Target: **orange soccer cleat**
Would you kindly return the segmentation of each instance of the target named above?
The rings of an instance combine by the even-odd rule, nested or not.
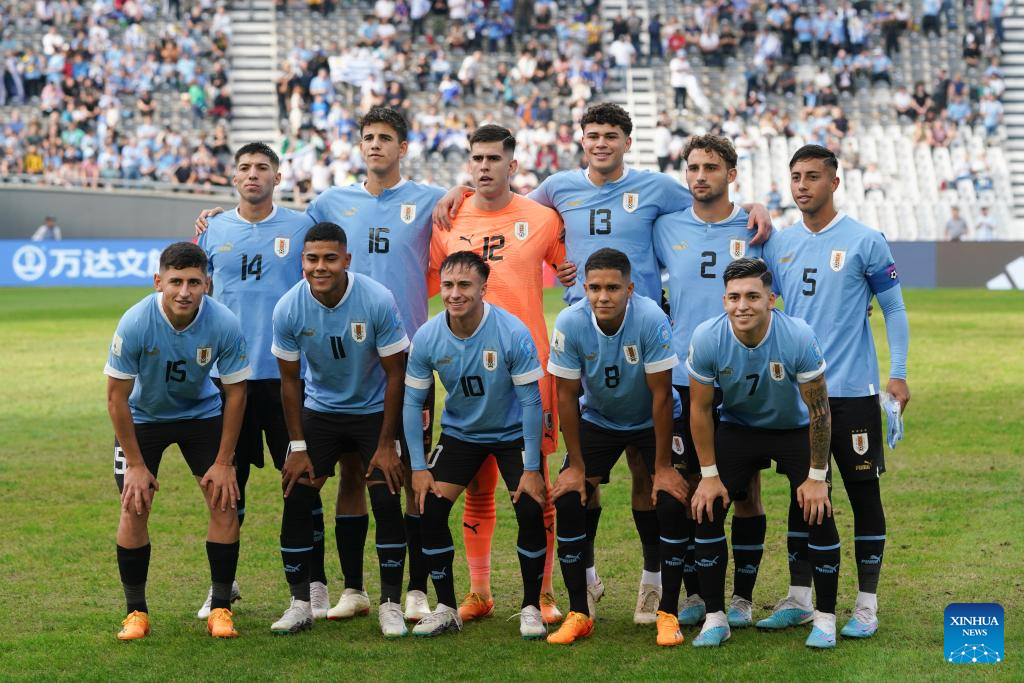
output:
[[[490,617],[494,611],[494,603],[493,598],[484,599],[479,593],[474,592],[470,592],[464,599],[458,610],[459,616],[463,622],[466,622]]]
[[[216,608],[211,611],[207,621],[207,628],[210,635],[216,638],[234,638],[240,635],[233,625],[232,612],[226,608]]]
[[[559,622],[564,618],[556,604],[555,599],[552,593],[542,593],[540,596],[540,605],[543,620],[545,624],[554,624]]]
[[[590,636],[593,630],[593,619],[590,617],[581,613],[570,611],[557,631],[547,636],[547,642],[553,644],[558,644],[567,645],[573,643],[576,639]]]
[[[149,618],[147,613],[136,610],[130,613],[122,622],[122,629],[117,633],[117,638],[124,641],[140,639],[150,634]]]
[[[657,631],[657,636],[656,641],[659,646],[669,647],[676,646],[684,642],[684,637],[681,633],[676,615],[659,610],[656,617]]]

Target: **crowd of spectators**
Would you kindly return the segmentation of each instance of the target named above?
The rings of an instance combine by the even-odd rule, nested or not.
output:
[[[0,75],[0,106],[5,106],[0,133],[0,174],[26,174],[52,184],[97,186],[105,183],[154,180],[180,184],[227,185],[225,162],[230,159],[225,123],[231,116],[226,53],[232,25],[225,8],[201,1],[184,8],[178,0],[169,0],[160,8],[150,0],[19,0],[2,5],[0,48],[4,58]]]

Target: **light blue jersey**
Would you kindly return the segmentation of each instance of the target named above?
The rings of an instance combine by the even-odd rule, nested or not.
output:
[[[696,216],[692,208],[660,216],[655,223],[653,240],[655,253],[659,262],[669,273],[669,296],[673,335],[673,349],[680,358],[686,357],[693,332],[699,324],[722,313],[722,277],[725,267],[733,260],[743,257],[755,258],[761,256],[761,245],[750,245],[751,232],[747,229],[748,213],[735,204],[729,219],[716,223],[706,223]],[[680,364],[673,371],[673,385],[689,386],[689,376],[684,365]]]
[[[518,318],[498,307],[485,303],[483,318],[472,336],[463,340],[451,332],[445,311],[430,319],[415,335],[409,357],[405,384],[413,390],[429,390],[435,370],[447,392],[441,420],[442,432],[471,443],[493,443],[514,441],[529,435],[524,434],[524,412],[516,387],[532,385],[535,390],[543,372],[534,343],[527,328]],[[421,427],[418,421],[411,426],[407,419],[405,426],[414,470],[423,457]],[[539,423],[534,444],[527,444],[527,457],[539,462]],[[537,417],[540,417],[539,391],[537,391]],[[409,433],[421,434],[410,441]]]
[[[692,196],[687,188],[671,176],[657,172],[627,168],[620,179],[597,186],[591,182],[585,169],[555,173],[529,194],[529,198],[558,211],[564,222],[567,259],[575,264],[581,274],[588,257],[600,248],[609,247],[624,252],[630,260],[636,293],[657,301],[661,299],[661,277],[652,247],[652,229],[655,221],[661,214],[684,210],[692,205]],[[582,278],[578,277],[576,283],[565,291],[565,300],[571,304],[585,297]]]
[[[722,390],[721,420],[749,427],[782,430],[799,428],[809,424],[808,411],[800,395],[798,385],[813,381],[825,371],[826,363],[817,340],[809,325],[801,319],[791,317],[774,310],[765,337],[756,347],[749,348],[737,339],[726,313],[699,324],[693,335],[686,366],[691,378],[703,384],[718,384]]]
[[[348,250],[352,257],[350,271],[367,275],[391,290],[396,297],[404,328],[412,336],[427,319],[427,270],[429,261],[432,210],[445,191],[440,188],[403,180],[392,188],[386,189],[378,196],[371,195],[362,184],[331,188],[319,195],[307,208],[307,212],[314,220],[335,222],[345,230],[348,240]]]
[[[277,363],[271,351],[273,338],[272,315],[277,301],[302,278],[302,252],[305,233],[312,224],[311,219],[302,213],[275,206],[269,216],[259,223],[253,224],[240,217],[236,208],[209,219],[209,228],[200,236],[198,244],[206,253],[213,282],[213,297],[225,305],[238,317],[245,335],[255,380],[280,378]]]
[[[280,299],[273,313],[273,352],[276,357],[290,361],[305,360],[305,408],[324,413],[371,414],[383,411],[387,377],[379,359],[404,351],[409,345],[394,299],[390,291],[369,277],[349,272],[347,290],[337,305],[330,309],[314,297],[306,281],[299,282]]]
[[[248,379],[252,373],[247,357],[246,344],[238,319],[226,306],[204,295],[194,320],[183,330],[175,330],[162,306],[162,292],[148,296],[128,310],[121,318],[111,344],[104,373],[116,379],[136,381],[128,401],[134,423],[152,423],[211,418],[221,414],[222,404],[219,391],[210,378],[215,362],[220,367],[222,384],[234,384]]]
[[[830,366],[827,378],[830,397],[861,397],[879,394],[879,367],[866,308],[875,294],[885,309],[885,296],[896,296],[902,305],[898,276],[891,251],[882,233],[863,225],[844,214],[839,214],[830,224],[816,234],[799,223],[776,234],[765,246],[764,257],[775,278],[774,287],[783,299],[787,314],[807,321],[821,341]],[[891,376],[905,378],[906,336],[901,335],[902,341],[889,340],[895,360]]]
[[[609,430],[628,431],[653,427],[652,395],[647,385],[646,375],[670,370],[679,364],[678,356],[672,349],[672,337],[669,320],[659,305],[650,299],[634,294],[628,303],[622,325],[613,335],[606,335],[599,327],[588,300],[584,299],[561,311],[556,319],[548,368],[549,374],[567,379],[582,379],[582,419]],[[681,415],[681,403],[673,389],[673,417]]]

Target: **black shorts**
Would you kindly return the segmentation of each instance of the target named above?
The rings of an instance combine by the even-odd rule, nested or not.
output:
[[[639,430],[611,430],[581,419],[579,433],[586,478],[600,478],[601,483],[608,483],[610,479],[610,472],[625,449],[631,446],[638,449],[649,474],[653,475],[656,455],[656,441],[653,427]],[[682,444],[677,434],[673,434],[672,457],[673,465],[685,476],[682,451],[676,447]],[[560,470],[564,470],[570,465],[567,456]]]
[[[788,476],[792,488],[797,487],[807,479],[810,461],[809,427],[786,430],[752,428],[728,422],[720,422],[715,437],[716,463],[722,482],[732,499],[741,501],[747,498],[750,478],[761,469],[765,459],[774,460],[777,464],[777,472]]]
[[[316,477],[333,476],[336,464],[342,455],[348,453],[358,453],[364,466],[368,465],[376,451],[383,420],[383,412],[367,414],[322,413],[304,407],[302,413],[302,425],[309,456],[312,462]],[[408,451],[403,436],[399,435],[399,454],[404,462],[408,462]],[[370,481],[384,481],[383,471],[376,469],[370,475]]]
[[[157,477],[163,453],[172,444],[178,445],[193,475],[202,478],[216,459],[220,445],[223,421],[222,415],[210,418],[152,423],[135,423],[134,430],[144,463],[153,476]],[[115,437],[114,450],[114,476],[119,491],[123,491],[126,462],[121,446]]]
[[[509,491],[514,491],[518,488],[520,479],[524,471],[525,452],[523,440],[494,443],[474,443],[461,440],[442,431],[437,446],[428,454],[427,465],[435,481],[448,483],[463,487],[467,486],[473,480],[481,466],[488,456],[493,454],[503,479]]]
[[[282,468],[287,452],[289,436],[284,418],[281,396],[281,381],[276,379],[248,380],[246,384],[247,403],[235,453],[236,464],[244,462],[261,469],[265,465],[264,450],[264,436],[276,470]]]
[[[884,457],[882,421],[878,396],[846,398],[829,398],[831,416],[831,454],[844,482],[848,483],[876,479],[886,471]]]

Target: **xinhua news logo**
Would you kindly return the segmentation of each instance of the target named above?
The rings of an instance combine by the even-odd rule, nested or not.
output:
[[[952,603],[947,606],[944,613],[944,658],[951,663],[998,663],[1004,659],[1004,608],[996,603]]]

